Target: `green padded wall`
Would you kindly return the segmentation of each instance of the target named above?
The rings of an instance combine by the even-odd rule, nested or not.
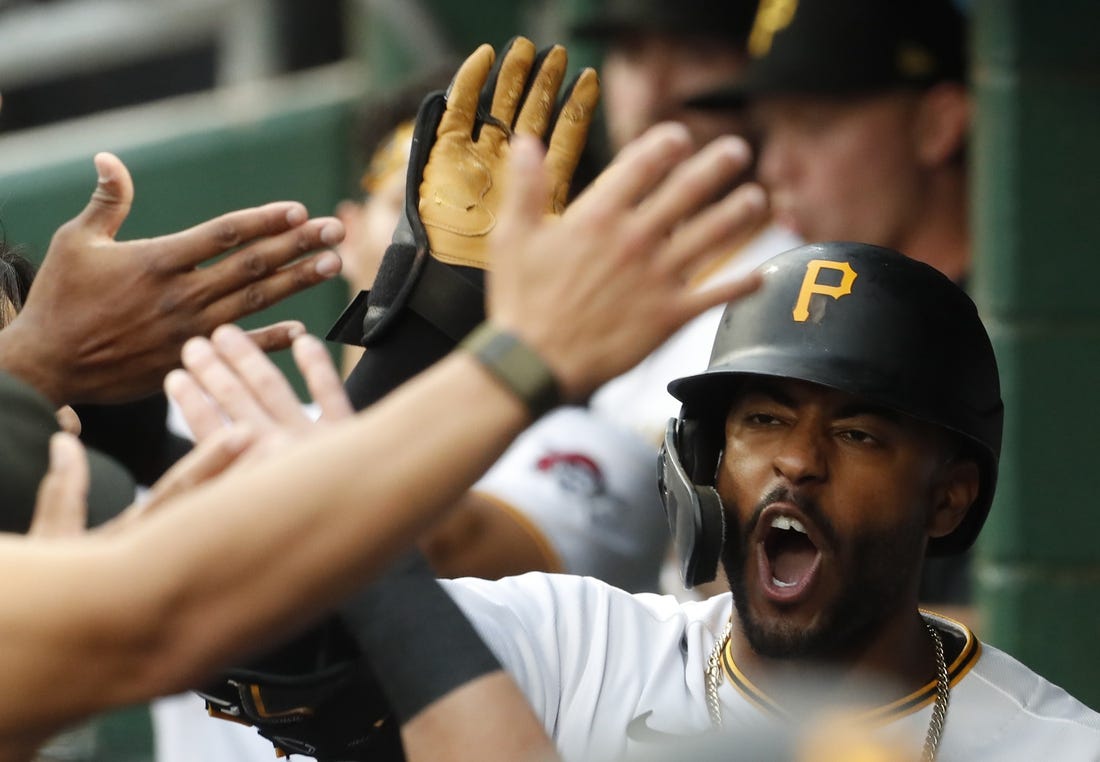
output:
[[[1006,429],[998,495],[979,545],[978,583],[988,639],[1095,708],[1100,708],[1100,660],[1095,656],[1100,634],[1100,516],[1096,509],[1095,469],[1096,434],[1100,429],[1100,405],[1095,394],[1100,382],[1100,216],[1096,213],[1100,193],[1100,56],[1093,37],[1100,20],[1100,6],[1093,0],[1064,0],[1054,5],[1036,0],[980,0],[976,3],[975,78],[978,108],[975,154],[974,221],[978,247],[977,297],[991,331],[1001,367]]]

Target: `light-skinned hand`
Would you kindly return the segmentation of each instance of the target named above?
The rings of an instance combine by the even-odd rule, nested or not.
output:
[[[250,457],[268,453],[274,448],[298,438],[316,423],[322,424],[347,418],[353,413],[337,370],[321,341],[307,334],[297,337],[291,347],[295,361],[320,412],[316,422],[306,411],[284,375],[247,335],[234,325],[224,325],[215,330],[210,339],[194,338],[184,346],[182,356],[184,369],[172,371],[165,380],[165,391],[176,403],[198,442],[202,442],[232,423],[245,424],[258,435]]]
[[[605,381],[632,367],[688,320],[708,308],[745,295],[759,287],[758,275],[701,290],[692,284],[692,276],[740,244],[757,229],[767,207],[762,188],[750,182],[722,195],[749,163],[748,144],[736,137],[719,138],[695,154],[688,132],[681,124],[659,124],[622,150],[614,163],[558,217],[545,215],[548,186],[540,143],[524,135],[514,135],[506,200],[490,246],[494,269],[489,273],[487,309],[490,320],[516,334],[539,353],[556,374],[564,398],[579,401]]]

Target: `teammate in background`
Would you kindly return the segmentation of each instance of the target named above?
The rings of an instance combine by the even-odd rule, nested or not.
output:
[[[762,2],[749,39],[750,62],[732,86],[701,101],[722,113],[736,105],[747,106],[758,146],[757,177],[767,190],[776,222],[807,241],[857,240],[893,248],[934,267],[965,288],[972,262],[968,218],[967,144],[971,118],[971,101],[966,82],[966,20],[952,0],[800,0],[799,2]],[[922,595],[925,602],[958,606],[952,613],[973,623],[975,614],[966,608],[971,599],[970,553],[947,559],[934,559],[927,567]]]
[[[733,87],[705,101],[722,112],[736,103],[747,104],[759,146],[758,177],[769,191],[776,220],[807,240],[861,240],[897,249],[936,268],[964,286],[971,267],[968,224],[967,149],[972,107],[967,85],[967,20],[952,0],[907,0],[885,3],[868,0],[802,0],[796,3],[762,3],[749,43],[751,61]]]
[[[649,127],[662,121],[677,121],[685,125],[699,145],[721,135],[744,133],[741,106],[721,111],[701,111],[687,107],[690,99],[725,85],[737,76],[747,59],[745,44],[757,3],[753,0],[688,0],[672,3],[655,0],[600,0],[577,12],[568,26],[573,37],[599,43],[603,49],[600,73],[603,92],[603,112],[611,156]]]

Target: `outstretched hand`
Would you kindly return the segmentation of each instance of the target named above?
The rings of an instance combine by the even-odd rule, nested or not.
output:
[[[181,345],[192,336],[209,334],[216,326],[249,315],[339,273],[340,259],[331,252],[302,256],[341,242],[344,228],[336,218],[309,218],[304,206],[295,202],[279,202],[226,214],[176,234],[119,243],[114,238],[129,212],[135,191],[129,173],[118,157],[102,152],[94,158],[99,180],[86,209],[56,231],[24,309],[0,337],[0,365],[40,390],[55,403],[87,402],[108,403],[127,401],[156,390],[169,370],[177,366]],[[285,323],[257,333],[257,339],[269,350],[286,347],[291,332]],[[222,255],[226,258],[201,268],[202,264]]]
[[[197,441],[202,443],[232,423],[245,424],[257,435],[249,457],[267,453],[286,442],[295,440],[316,422],[307,414],[287,380],[266,355],[237,326],[225,325],[215,330],[210,340],[195,337],[184,346],[182,357],[184,369],[171,372],[165,380],[165,390],[179,407]],[[304,334],[295,339],[292,348],[296,363],[319,410],[318,424],[339,420],[351,416],[352,410],[338,373],[324,345],[314,337]]]
[[[494,269],[490,272],[487,307],[490,320],[520,337],[550,364],[565,399],[582,399],[606,380],[632,367],[688,320],[712,306],[743,296],[759,287],[758,275],[701,290],[693,284],[693,276],[751,236],[764,215],[767,200],[758,185],[746,184],[722,195],[749,163],[748,144],[736,137],[719,138],[695,154],[689,136],[682,124],[657,125],[624,149],[614,163],[557,218],[545,215],[548,185],[539,142],[521,135],[514,136],[506,202],[492,241]]]

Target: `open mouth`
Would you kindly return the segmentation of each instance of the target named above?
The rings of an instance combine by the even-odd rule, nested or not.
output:
[[[801,521],[793,516],[777,514],[770,518],[760,545],[759,558],[761,577],[765,591],[772,599],[782,602],[791,602],[806,593],[820,565],[821,553],[810,537]]]

